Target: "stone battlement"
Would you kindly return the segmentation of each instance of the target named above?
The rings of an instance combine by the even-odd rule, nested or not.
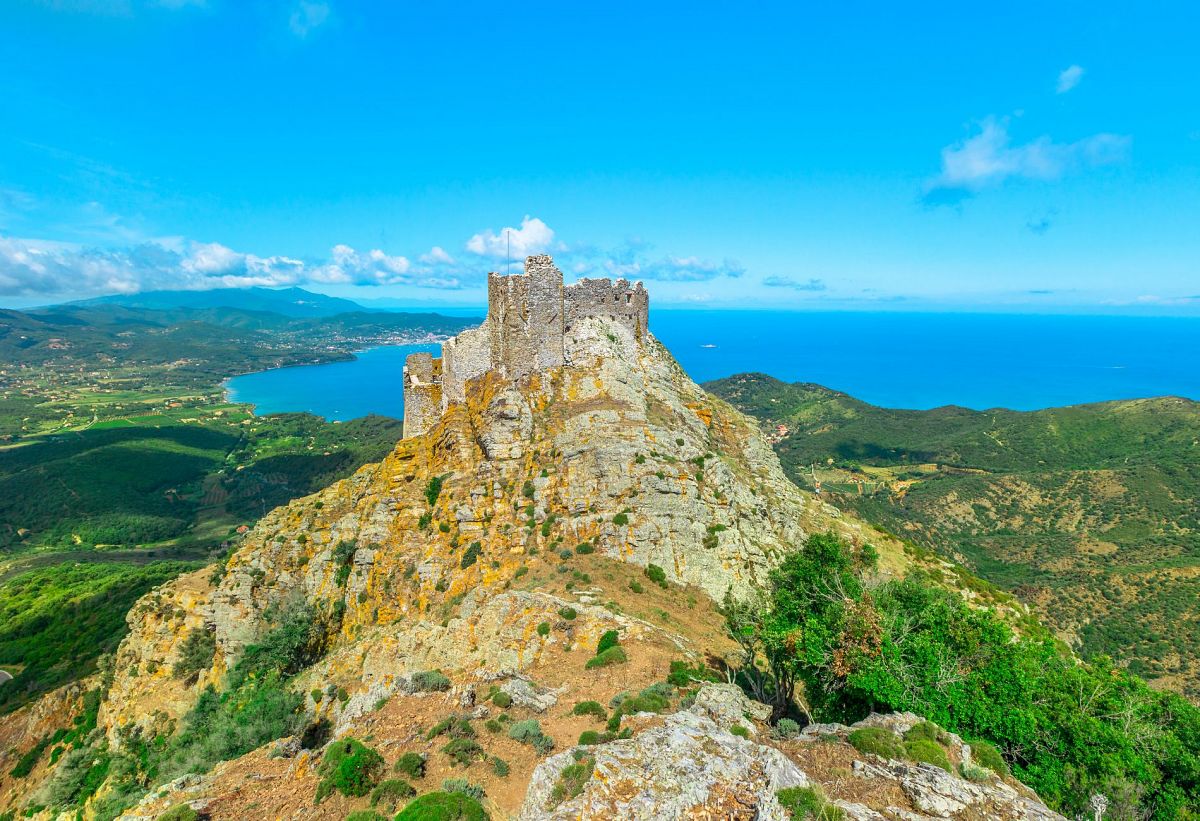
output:
[[[488,276],[488,311],[484,323],[443,343],[441,360],[426,354],[409,355],[404,371],[404,434],[406,438],[426,432],[450,404],[464,401],[467,382],[491,370],[509,379],[568,364],[565,338],[574,323],[586,317],[603,317],[626,326],[639,341],[647,331],[649,303],[648,293],[640,282],[633,284],[626,280],[584,279],[564,287],[562,274],[549,255],[527,256],[523,273],[507,276],[492,272]]]

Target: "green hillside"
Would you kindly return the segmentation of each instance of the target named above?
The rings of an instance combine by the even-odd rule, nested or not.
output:
[[[1145,677],[1194,696],[1200,695],[1200,403],[1174,398],[1122,401],[1027,412],[946,407],[926,411],[884,410],[815,384],[787,384],[757,373],[715,381],[705,387],[766,424],[788,475],[808,487],[820,486],[832,499],[909,540],[955,557],[985,578],[1020,595],[1087,657],[1106,653]]]

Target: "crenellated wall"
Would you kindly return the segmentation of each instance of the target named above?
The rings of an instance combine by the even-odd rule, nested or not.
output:
[[[632,285],[628,280],[584,279],[570,286],[563,285],[563,275],[548,255],[527,256],[523,274],[507,276],[490,272],[488,276],[488,312],[483,324],[442,343],[442,359],[434,359],[428,354],[412,354],[407,361],[404,374],[405,438],[426,432],[450,404],[465,402],[467,382],[493,370],[508,379],[566,364],[565,337],[572,324],[585,317],[603,317],[626,325],[638,340],[647,332],[649,301],[647,292],[640,282]]]

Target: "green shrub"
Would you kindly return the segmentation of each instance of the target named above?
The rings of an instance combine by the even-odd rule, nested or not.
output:
[[[1008,775],[1009,769],[998,749],[988,741],[980,740],[973,740],[968,742],[970,747],[971,757],[974,763],[1002,776]]]
[[[619,663],[624,663],[628,660],[626,655],[624,649],[618,646],[610,647],[587,661],[585,665],[585,669],[592,669],[599,668]]]
[[[417,692],[424,692],[445,691],[450,689],[451,685],[450,679],[438,670],[432,670],[419,672],[413,675],[411,681],[412,685]]]
[[[630,590],[635,593],[640,595],[640,594],[644,593],[644,587],[636,580],[630,580],[629,585]]]
[[[491,763],[493,771],[498,777],[507,777],[510,773],[510,768],[507,762],[497,756],[493,756],[491,759]]]
[[[200,672],[208,669],[212,664],[216,647],[216,636],[214,631],[210,631],[202,627],[191,630],[180,647],[179,657],[172,670],[173,677],[180,679],[194,679]]]
[[[43,738],[21,757],[10,773],[14,778],[26,778],[32,771],[41,757],[45,750],[51,744],[51,737],[48,736]]]
[[[835,805],[829,804],[821,792],[814,787],[792,787],[777,791],[776,797],[780,804],[792,819],[816,819],[816,821],[842,821],[845,812]]]
[[[603,706],[598,702],[593,700],[587,700],[576,704],[572,710],[572,714],[577,716],[592,715],[600,721],[604,721],[607,717],[607,712]]]
[[[526,480],[523,485],[522,490],[522,495],[527,498],[532,498],[535,494],[535,487],[531,480]]]
[[[478,801],[483,798],[485,794],[484,789],[480,786],[469,782],[464,779],[444,779],[442,786],[444,791],[453,794],[460,794],[468,796]]]
[[[609,630],[604,632],[598,641],[595,654],[599,655],[609,649],[618,645],[620,641],[618,630]]]
[[[558,612],[559,616],[565,620],[570,621],[576,619],[578,614],[576,610],[572,607],[567,606],[559,609]]]
[[[418,797],[409,804],[395,817],[394,821],[490,821],[490,817],[476,799],[459,792],[432,792]]]
[[[425,497],[429,506],[433,507],[436,503],[443,487],[445,476],[434,476],[429,479],[425,488]]]
[[[181,803],[172,807],[157,817],[157,821],[200,821],[201,816],[192,807],[185,803]]]
[[[585,542],[580,542],[574,549],[575,553],[581,555],[587,555],[595,553],[595,548],[591,543]]]
[[[537,720],[530,719],[516,722],[509,728],[508,736],[517,741],[531,745],[541,754],[545,754],[554,748],[554,740],[545,734]]]
[[[892,732],[884,728],[870,727],[854,730],[849,734],[848,741],[859,752],[877,755],[886,759],[900,759],[905,757],[905,751],[898,737]]]
[[[497,690],[491,697],[491,702],[502,709],[506,709],[512,705],[512,697],[507,693],[501,690]]]
[[[425,756],[419,753],[413,752],[407,752],[400,756],[393,768],[395,772],[402,773],[407,775],[412,778],[419,779],[423,778],[425,774],[426,762]]]
[[[622,512],[617,514],[613,517],[612,522],[616,525],[620,526],[624,526],[628,524],[629,519],[626,513]]]
[[[600,733],[594,730],[585,730],[580,735],[577,743],[580,745],[595,745],[601,743],[601,737]]]
[[[468,767],[484,755],[484,749],[471,737],[455,737],[442,747],[442,752],[449,757],[453,765]]]
[[[576,761],[562,769],[558,780],[552,790],[549,802],[551,806],[556,806],[581,794],[587,783],[591,779],[595,766],[595,758],[576,750]]]
[[[734,735],[743,738],[749,738],[750,734],[749,729],[740,724],[736,724],[730,727],[729,732]]]
[[[402,800],[406,800],[416,795],[416,789],[403,779],[388,779],[380,782],[372,791],[370,801],[372,807],[381,805],[393,810]]]
[[[943,748],[937,742],[926,739],[919,739],[905,742],[905,751],[909,759],[919,762],[933,765],[952,773],[951,765]]]
[[[665,571],[662,567],[655,564],[649,564],[644,570],[644,575],[660,587],[665,589],[667,586],[667,581]]]
[[[941,729],[931,722],[924,721],[912,727],[909,731],[904,734],[904,741],[914,741],[925,740],[940,743],[945,734]]]
[[[486,721],[484,727],[490,732],[494,734],[500,733],[503,729],[502,723],[498,720],[493,718]]]
[[[358,810],[350,813],[346,816],[345,821],[387,821],[386,817],[373,810]]]
[[[551,631],[551,625],[547,622],[543,621],[538,624],[536,629],[538,634],[543,637],[545,637],[549,635]]]
[[[460,564],[460,569],[466,569],[474,565],[477,561],[482,551],[482,546],[480,541],[475,541],[470,544],[461,557]]]
[[[794,720],[785,717],[778,720],[774,730],[778,736],[785,739],[793,738],[799,735],[801,731],[800,725]]]
[[[317,771],[324,777],[318,786],[316,797],[318,803],[333,790],[347,796],[359,797],[367,795],[380,780],[386,764],[380,754],[353,738],[348,737],[336,741],[327,748]]]
[[[700,662],[691,667],[686,661],[674,660],[670,664],[667,682],[672,685],[681,688],[688,687],[695,681],[720,681],[719,676],[712,670]]]

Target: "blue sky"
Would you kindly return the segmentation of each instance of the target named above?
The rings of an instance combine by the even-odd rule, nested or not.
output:
[[[567,273],[643,278],[657,304],[769,307],[1200,313],[1200,13],[1189,3],[1160,3],[1135,13],[1127,3],[898,4],[378,3],[323,0],[6,0],[0,13],[0,304],[21,306],[106,291],[287,283],[357,298],[440,304],[478,304],[486,270],[504,267],[504,229],[512,229],[513,253],[550,250]]]

